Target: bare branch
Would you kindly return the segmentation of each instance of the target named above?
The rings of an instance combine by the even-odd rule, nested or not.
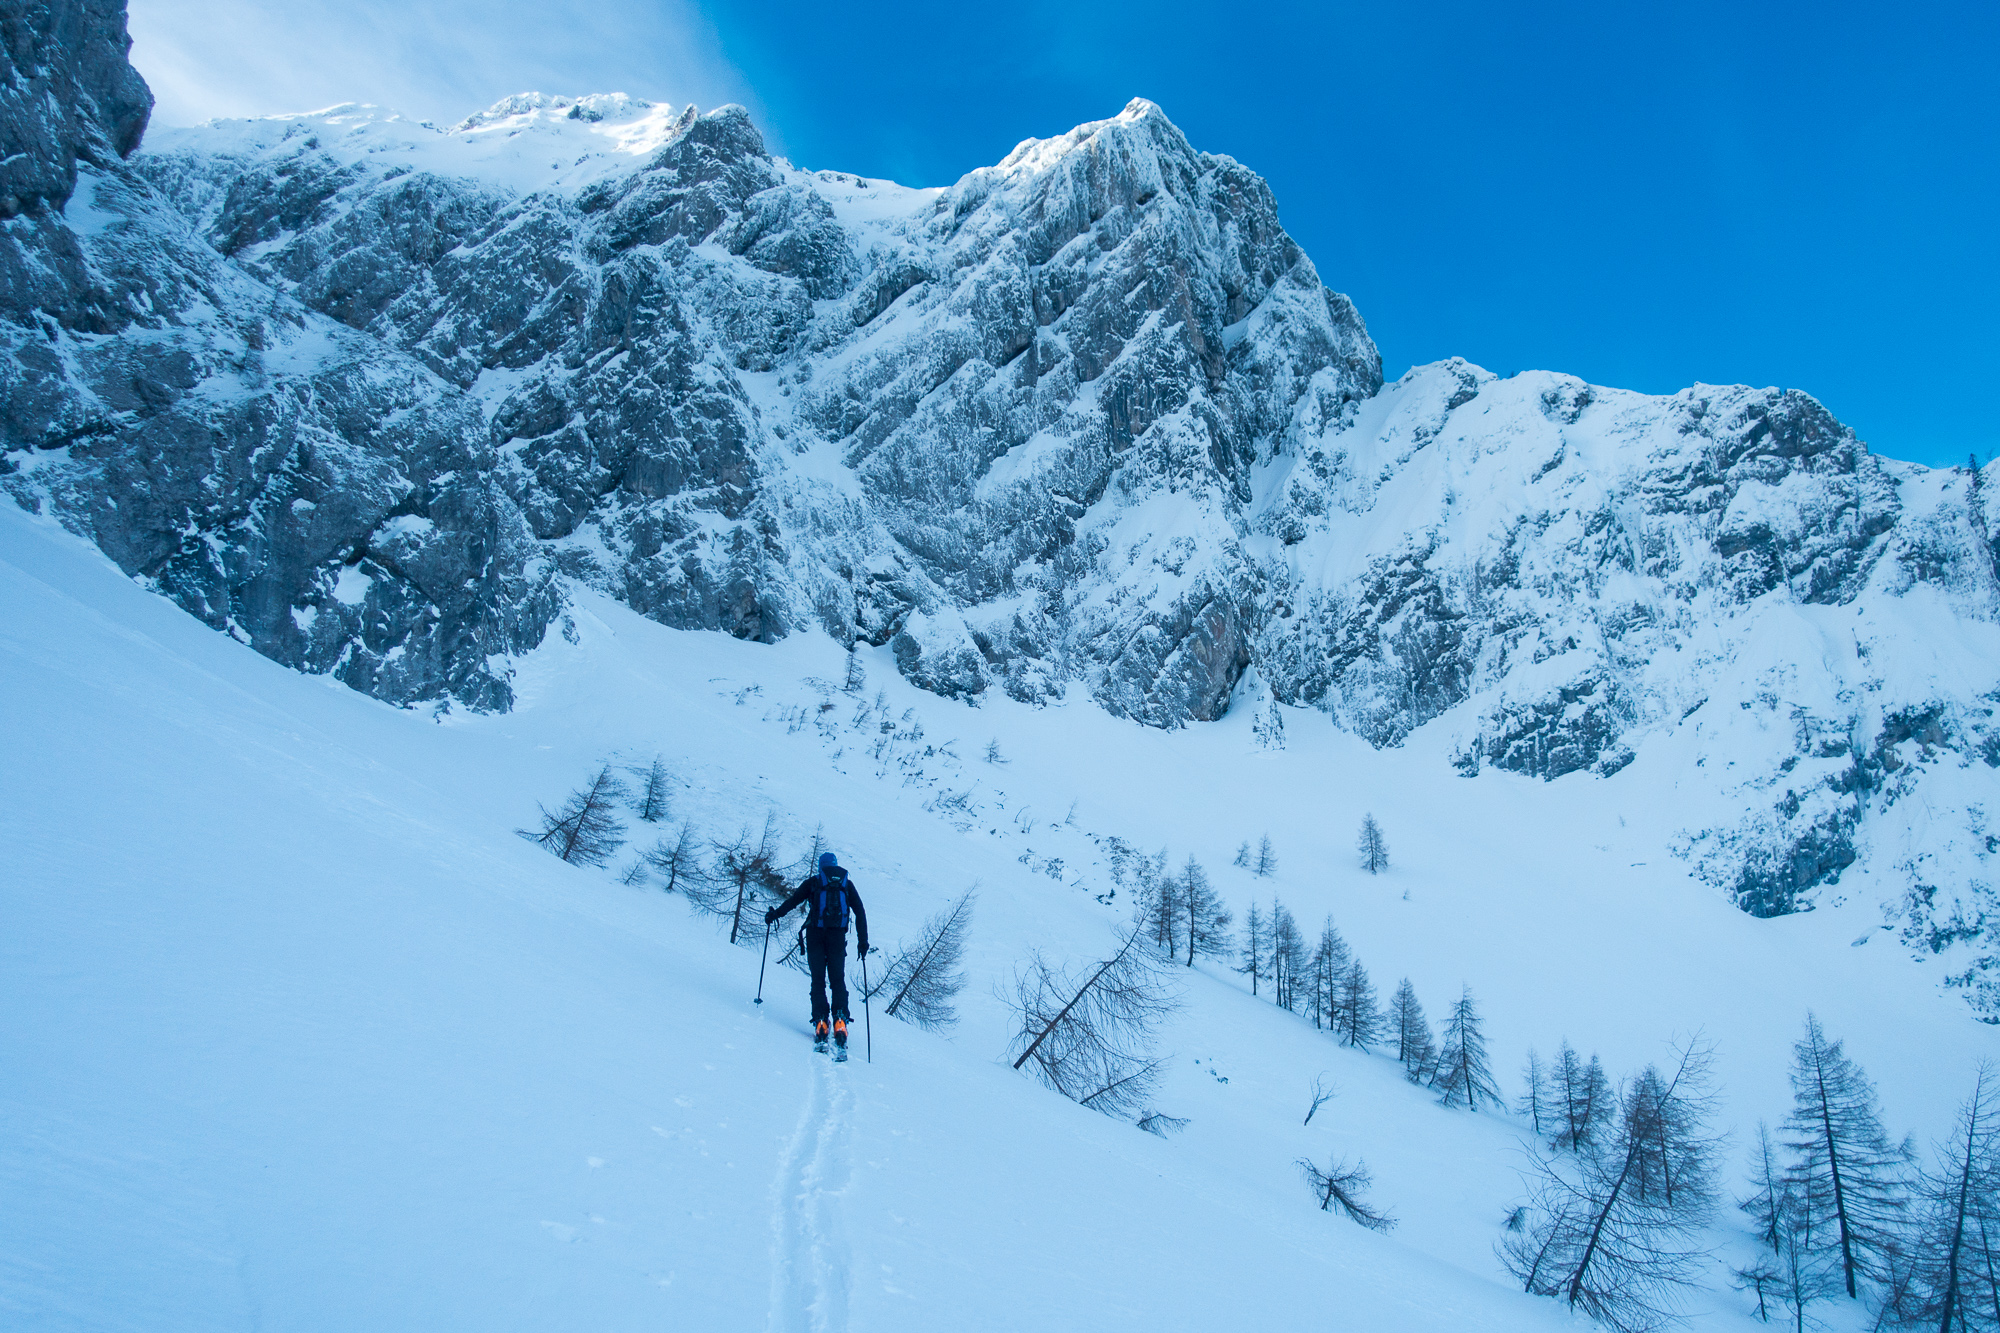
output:
[[[1361,1197],[1373,1182],[1363,1160],[1350,1167],[1342,1159],[1334,1159],[1324,1172],[1307,1158],[1296,1163],[1323,1211],[1341,1211],[1353,1221],[1371,1230],[1385,1233],[1396,1225],[1395,1219],[1385,1211],[1376,1208]]]
[[[554,812],[540,806],[540,830],[518,830],[520,836],[533,841],[567,863],[602,866],[624,841],[624,826],[614,813],[615,804],[624,799],[628,791],[606,762],[583,788],[574,791],[561,808]]]
[[[924,1028],[946,1028],[958,1021],[953,1001],[966,981],[960,967],[976,889],[976,884],[945,910],[926,920],[915,942],[896,951],[870,995],[886,991],[891,997],[884,1011],[888,1016],[900,1016]]]
[[[1311,1103],[1302,1124],[1307,1126],[1319,1108],[1337,1095],[1337,1088],[1329,1081],[1325,1072],[1315,1076],[1311,1090]]]
[[[1020,1016],[1016,1070],[1031,1063],[1038,1078],[1051,1088],[1076,1101],[1117,1117],[1137,1113],[1158,1077],[1160,1064],[1147,1053],[1155,1028],[1175,1007],[1157,972],[1156,956],[1143,946],[1145,924],[1137,922],[1111,957],[1086,969],[1081,976],[1054,967],[1036,953],[1016,980],[1012,1005]]]

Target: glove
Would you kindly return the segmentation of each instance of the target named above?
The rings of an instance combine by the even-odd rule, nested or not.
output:
[[[870,951],[870,947],[865,939],[858,940],[858,957],[865,957]]]
[[[780,913],[774,908],[765,911],[764,918],[767,924],[773,924],[779,919]]]

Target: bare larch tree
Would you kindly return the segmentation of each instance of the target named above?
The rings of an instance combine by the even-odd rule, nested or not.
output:
[[[1260,837],[1254,864],[1254,873],[1262,878],[1274,875],[1278,864],[1270,835],[1266,834]]]
[[[1598,1058],[1594,1053],[1587,1062],[1582,1061],[1565,1038],[1550,1069],[1550,1096],[1558,1122],[1554,1138],[1557,1147],[1572,1150],[1593,1145],[1603,1124],[1615,1111],[1614,1092]]]
[[[747,829],[732,840],[712,843],[713,861],[709,876],[713,888],[711,909],[730,920],[730,943],[755,934],[755,927],[765,909],[781,899],[790,887],[781,868],[775,812],[768,814],[761,833],[753,838]]]
[[[1365,1050],[1382,1038],[1383,1018],[1377,1006],[1376,995],[1367,971],[1358,958],[1351,958],[1347,968],[1338,981],[1334,1010],[1334,1031],[1343,1045]]]
[[[1310,980],[1308,1001],[1312,1008],[1315,1027],[1336,1028],[1335,1008],[1341,979],[1345,974],[1352,955],[1329,914],[1324,921],[1321,934],[1308,965]]]
[[[1537,1138],[1547,1137],[1553,1126],[1548,1070],[1535,1049],[1531,1046],[1527,1053],[1523,1074],[1524,1090],[1516,1111],[1528,1120]]]
[[[1463,1105],[1467,1110],[1477,1111],[1483,1105],[1501,1106],[1502,1100],[1491,1070],[1479,1014],[1467,986],[1444,1024],[1436,1071],[1431,1085],[1440,1092],[1440,1104],[1446,1106]]]
[[[1571,1157],[1535,1156],[1537,1184],[1528,1222],[1499,1247],[1504,1262],[1529,1292],[1561,1298],[1573,1309],[1623,1333],[1642,1333],[1674,1320],[1682,1294],[1700,1284],[1706,1229],[1713,1211],[1715,1142],[1706,1126],[1713,1109],[1709,1050],[1697,1042],[1684,1047],[1671,1077],[1650,1068],[1626,1088],[1616,1126],[1600,1147],[1588,1148]]]
[[[1826,1219],[1807,1195],[1784,1171],[1767,1125],[1759,1121],[1753,1158],[1751,1191],[1737,1205],[1753,1221],[1760,1246],[1752,1263],[1732,1269],[1733,1286],[1756,1293],[1760,1318],[1769,1319],[1768,1304],[1775,1299],[1790,1315],[1796,1333],[1805,1333],[1810,1305],[1839,1292],[1839,1276],[1817,1234],[1825,1230]]]
[[[1338,1210],[1355,1222],[1371,1230],[1385,1232],[1395,1227],[1395,1218],[1371,1205],[1362,1197],[1373,1181],[1362,1160],[1351,1166],[1336,1157],[1324,1171],[1307,1158],[1297,1162],[1304,1179],[1313,1192],[1322,1210],[1330,1212]]]
[[[1020,1020],[1014,1069],[1031,1064],[1042,1083],[1081,1104],[1121,1119],[1141,1111],[1158,1078],[1161,1065],[1150,1053],[1154,1031],[1175,1008],[1158,972],[1158,957],[1146,944],[1142,924],[1127,931],[1112,956],[1077,971],[1059,968],[1034,954],[1015,982],[1013,1005]]]
[[[1782,1128],[1790,1157],[1787,1175],[1803,1189],[1811,1206],[1832,1219],[1820,1242],[1837,1249],[1842,1283],[1849,1297],[1858,1297],[1861,1278],[1885,1278],[1907,1211],[1908,1148],[1889,1143],[1877,1111],[1874,1089],[1860,1068],[1845,1056],[1840,1041],[1829,1039],[1814,1015],[1808,1013],[1805,1033],[1795,1045],[1791,1080],[1795,1103]]]
[[[521,836],[533,841],[568,863],[602,866],[624,841],[624,826],[615,813],[617,805],[627,797],[627,789],[606,761],[587,784],[573,793],[555,813],[540,806],[539,830],[518,830]]]
[[[1358,835],[1357,848],[1362,868],[1373,875],[1381,873],[1389,867],[1389,854],[1384,834],[1374,815],[1370,813],[1365,816]]]
[[[1767,1125],[1760,1120],[1757,1127],[1757,1140],[1753,1150],[1751,1192],[1738,1200],[1738,1208],[1752,1218],[1758,1240],[1764,1247],[1776,1251],[1781,1245],[1783,1230],[1780,1214],[1780,1197],[1785,1187],[1784,1174]]]
[[[967,889],[954,903],[925,921],[914,941],[894,952],[870,996],[880,993],[889,997],[884,1013],[929,1029],[948,1028],[958,1020],[954,1000],[966,981],[961,966],[966,936],[977,886]]]
[[[634,769],[633,774],[637,784],[633,805],[636,816],[643,822],[652,823],[668,818],[670,814],[669,786],[671,777],[661,758],[656,756],[650,764]]]
[[[1985,1333],[2000,1326],[2000,1081],[1989,1064],[1979,1066],[1973,1091],[1960,1110],[1952,1135],[1936,1148],[1936,1166],[1920,1176],[1919,1215],[1898,1273],[1887,1285],[1884,1319],[1904,1327]]]
[[[1177,888],[1174,877],[1165,873],[1166,852],[1164,848],[1154,856],[1139,855],[1133,858],[1137,919],[1162,958],[1173,958],[1179,953],[1178,912],[1175,897]],[[1114,852],[1113,873],[1117,876],[1119,863]]]
[[[1270,955],[1274,1002],[1286,1009],[1296,1011],[1300,998],[1300,984],[1307,969],[1307,958],[1303,938],[1290,911],[1274,899],[1270,920]]]
[[[1243,961],[1237,969],[1250,977],[1253,996],[1257,995],[1260,979],[1268,975],[1270,963],[1270,934],[1268,924],[1261,910],[1253,899],[1246,916],[1241,949]]]
[[[808,845],[802,854],[792,865],[788,873],[791,880],[801,880],[818,873],[820,856],[831,848],[824,834],[824,825],[816,825]],[[788,883],[786,887],[787,892],[792,885]]]
[[[1232,915],[1223,905],[1200,864],[1190,855],[1176,883],[1166,880],[1178,920],[1178,933],[1185,945],[1184,963],[1191,968],[1198,956],[1203,955],[1226,958],[1230,950],[1230,930]]]
[[[699,851],[692,823],[683,822],[677,834],[670,838],[662,838],[643,854],[644,860],[656,870],[666,876],[664,892],[686,891],[691,878],[697,877]]]
[[[1421,1084],[1432,1082],[1438,1053],[1432,1031],[1410,980],[1406,977],[1401,981],[1390,1003],[1389,1024],[1396,1038],[1398,1049],[1397,1054],[1411,1082]]]
[[[1520,1071],[1520,1102],[1513,1108],[1533,1128],[1536,1139],[1548,1139],[1556,1127],[1556,1104],[1550,1092],[1550,1079],[1547,1066],[1533,1047],[1528,1047],[1528,1059]]]

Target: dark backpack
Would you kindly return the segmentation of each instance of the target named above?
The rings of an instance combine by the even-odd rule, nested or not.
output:
[[[847,929],[848,923],[847,881],[845,871],[837,867],[832,872],[837,878],[830,879],[826,870],[819,873],[820,884],[814,892],[814,904],[808,914],[808,924],[821,928]]]

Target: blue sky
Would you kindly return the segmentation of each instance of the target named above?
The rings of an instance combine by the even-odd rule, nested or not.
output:
[[[1989,4],[1378,4],[1139,5],[1020,0],[1006,6],[804,4],[789,0],[548,0],[538,4],[133,0],[134,61],[155,85],[168,124],[368,99],[447,121],[514,91],[623,91],[660,100],[747,103],[777,150],[804,164],[935,185],[998,159],[1017,142],[1113,114],[1134,94],[1158,101],[1201,149],[1233,155],[1270,179],[1285,222],[1331,285],[1354,296],[1391,373],[1456,353],[1501,373],[1547,367],[1612,385],[1665,393],[1696,381],[1786,385],[1812,392],[1883,454],[1942,464],[2000,451],[2000,245],[2000,84],[1989,64],[2000,43],[2000,6]]]

